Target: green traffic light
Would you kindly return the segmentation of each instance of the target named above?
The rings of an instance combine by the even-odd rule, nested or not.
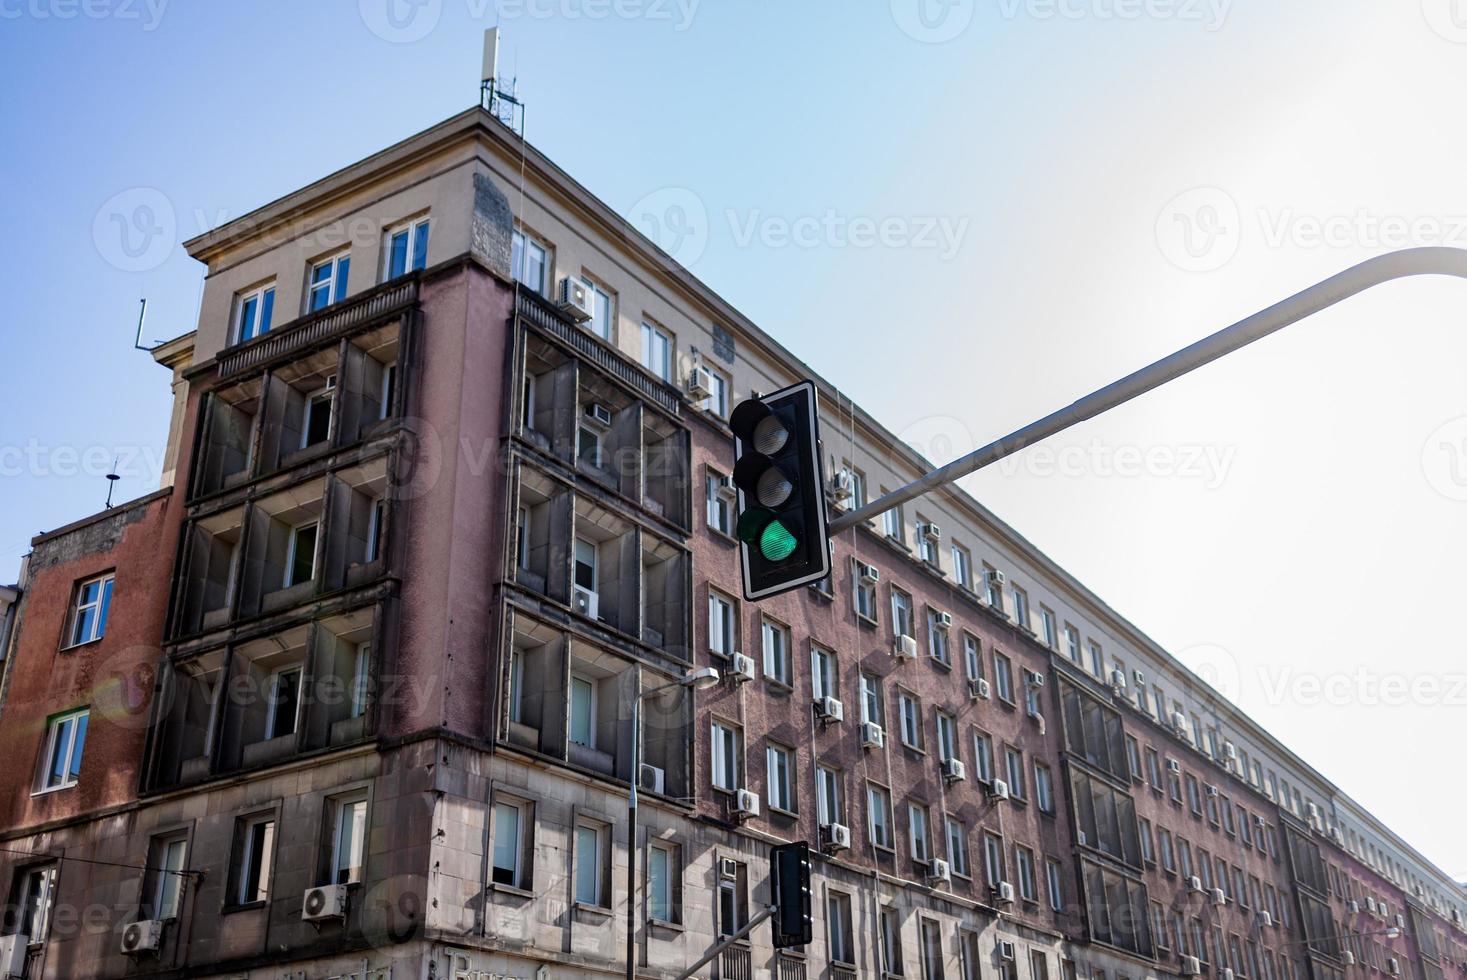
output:
[[[795,551],[798,545],[798,539],[777,519],[769,522],[760,534],[759,543],[760,553],[769,561],[783,561]]]

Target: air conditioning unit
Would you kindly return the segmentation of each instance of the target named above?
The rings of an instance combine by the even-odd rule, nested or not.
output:
[[[1199,893],[1203,891],[1202,883],[1200,877],[1194,875],[1188,878],[1188,892]]]
[[[1377,910],[1377,906],[1374,897],[1367,895],[1366,900],[1366,907],[1369,913],[1375,914]]]
[[[1112,669],[1110,672],[1110,686],[1118,692],[1126,690],[1127,682],[1124,672],[1118,669]]]
[[[1235,974],[1232,968],[1225,968],[1220,972],[1219,980],[1235,980]]]
[[[1172,774],[1180,774],[1181,770],[1180,761],[1173,759],[1167,759],[1166,764],[1167,771]]]
[[[716,492],[719,497],[731,501],[737,499],[737,488],[730,476],[720,476],[718,480],[717,488]]]
[[[161,946],[164,923],[160,920],[140,920],[127,925],[122,934],[120,942],[120,952],[127,955],[134,956],[145,954],[156,954]]]
[[[1396,926],[1400,929],[1404,930],[1406,927],[1406,923],[1404,915],[1398,912],[1395,917]]]
[[[753,658],[741,653],[735,653],[733,657],[733,677],[736,682],[740,683],[755,680],[755,666]]]
[[[1392,976],[1399,976],[1401,972],[1399,961],[1396,957],[1387,957],[1387,972]]]
[[[843,503],[852,499],[855,492],[855,479],[851,471],[843,469],[833,475],[830,481],[830,492],[836,502]]]
[[[934,858],[931,862],[929,876],[932,881],[951,881],[951,872],[948,860],[938,858]]]
[[[967,681],[970,699],[974,700],[983,699],[988,699],[991,694],[990,682],[983,678],[972,678]]]
[[[1200,961],[1197,956],[1185,955],[1181,957],[1181,965],[1180,972],[1182,976],[1196,976],[1200,974]]]
[[[822,832],[827,848],[833,850],[844,850],[850,848],[850,829],[846,825],[835,823],[822,826]]]
[[[1238,753],[1235,744],[1230,741],[1225,740],[1223,744],[1223,754],[1226,759],[1230,761],[1236,761],[1238,757]]]
[[[1087,833],[1083,830],[1077,830],[1076,833],[1077,843],[1082,846],[1088,846],[1089,842]]]
[[[575,611],[592,619],[598,618],[599,600],[597,593],[578,587],[573,588],[572,604]]]
[[[644,790],[660,794],[665,794],[665,772],[662,768],[642,762],[640,769],[640,784]]]
[[[758,794],[746,789],[739,789],[736,795],[735,812],[741,816],[758,816],[760,812],[760,798]]]
[[[344,884],[334,884],[310,888],[304,893],[301,917],[303,921],[314,922],[345,918],[348,901],[348,886]]]
[[[1186,715],[1182,712],[1178,711],[1171,714],[1170,718],[1172,727],[1177,731],[1185,734],[1187,729],[1187,720]]]
[[[950,613],[943,611],[938,611],[934,613],[933,622],[938,629],[947,630],[951,628],[953,624],[953,619]]]
[[[1219,790],[1217,786],[1209,784],[1205,787],[1206,795],[1209,797],[1215,798],[1219,796]]]
[[[1015,891],[1013,886],[1010,882],[1002,881],[993,889],[993,894],[996,901],[1000,904],[1012,904],[1015,898]]]
[[[986,571],[986,580],[988,584],[996,586],[1004,586],[1007,582],[1007,578],[1006,573],[996,569],[990,569]]]
[[[714,382],[711,371],[707,367],[696,366],[690,372],[686,381],[687,393],[692,400],[701,400],[710,397],[713,393]]]
[[[880,572],[875,566],[857,562],[857,571],[860,582],[865,585],[877,585],[880,581]]]
[[[583,411],[583,416],[585,420],[600,428],[605,429],[611,426],[613,419],[611,411],[601,403],[592,402],[585,405]]]
[[[1138,687],[1144,687],[1146,683],[1146,679],[1143,671],[1138,669],[1133,671],[1133,677]]]
[[[1045,684],[1045,678],[1043,674],[1038,672],[1025,670],[1025,675],[1028,686],[1032,688],[1043,688]]]
[[[1213,887],[1210,893],[1210,900],[1213,905],[1219,907],[1225,906],[1227,901],[1226,895],[1222,888]]]
[[[934,523],[927,522],[918,524],[916,528],[918,536],[934,542],[939,540],[941,536],[940,527]]]
[[[904,634],[896,637],[892,654],[899,659],[914,659],[918,650],[915,638]]]
[[[592,303],[589,288],[583,283],[569,277],[561,279],[558,297],[558,308],[577,322],[583,322],[593,318]]]
[[[860,727],[860,741],[862,746],[868,748],[884,748],[884,731],[880,725],[872,722],[865,722]]]
[[[1263,928],[1272,928],[1274,925],[1273,915],[1267,911],[1259,911],[1259,925]]]
[[[841,701],[833,697],[827,696],[815,701],[815,709],[818,715],[826,721],[839,722],[843,720],[843,705]]]
[[[0,937],[0,978],[19,978],[24,976],[26,965],[29,936],[23,933]]]
[[[1358,901],[1353,899],[1346,902],[1347,910],[1350,914],[1358,914],[1360,911],[1360,905]]]
[[[1344,847],[1345,843],[1345,838],[1342,828],[1338,825],[1331,825],[1329,828],[1329,834],[1333,842],[1340,847]]]
[[[993,779],[989,785],[988,790],[988,795],[997,800],[1006,800],[1010,798],[1010,790],[1008,785],[1003,779]]]
[[[965,765],[960,759],[954,758],[941,760],[941,771],[943,778],[950,782],[963,781],[966,777]]]
[[[1355,961],[1355,957],[1353,951],[1346,950],[1341,953],[1341,958],[1343,965],[1348,966],[1354,965]]]
[[[736,860],[729,858],[720,858],[718,861],[719,875],[722,880],[734,881],[738,879],[739,864]]]

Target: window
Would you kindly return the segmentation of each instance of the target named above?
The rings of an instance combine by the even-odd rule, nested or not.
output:
[[[347,288],[350,260],[350,255],[344,253],[315,264],[311,269],[308,290],[308,299],[307,312],[314,312],[345,298]]]
[[[882,530],[887,537],[901,543],[905,543],[905,527],[902,509],[898,506],[882,513]],[[884,496],[889,492],[883,487],[880,491],[880,495]]]
[[[283,586],[287,588],[301,583],[313,581],[315,575],[316,550],[318,534],[318,523],[310,522],[292,528],[290,532],[285,568]]]
[[[312,392],[306,402],[300,440],[300,449],[324,443],[329,439],[334,408],[334,394],[337,382],[336,375],[327,375],[322,387]]]
[[[59,789],[75,785],[79,777],[89,719],[89,709],[83,709],[56,716],[49,720],[44,759],[46,767],[42,775],[41,788],[45,790]]]
[[[796,808],[793,792],[793,782],[792,771],[794,758],[792,750],[779,745],[769,745],[766,752],[767,772],[767,794],[770,807],[787,812],[795,812]]]
[[[648,859],[648,916],[657,922],[680,923],[680,878],[677,846],[669,843],[654,843],[649,846]]]
[[[703,401],[703,408],[720,418],[727,418],[729,413],[730,387],[730,382],[727,376],[717,369],[705,366],[709,383],[710,395]]]
[[[728,479],[725,475],[709,469],[705,479],[706,504],[707,508],[706,517],[708,527],[722,534],[731,536],[733,531],[733,505],[731,499],[725,495],[724,488]]]
[[[1141,781],[1141,764],[1139,747],[1135,737],[1128,734],[1124,736],[1124,741],[1129,775],[1133,781]]]
[[[716,859],[720,869],[718,887],[718,930],[720,936],[729,936],[741,929],[747,922],[747,870],[743,864],[729,860]],[[725,864],[732,866],[732,871],[724,871]]]
[[[992,781],[993,775],[993,757],[992,740],[988,734],[975,730],[973,738],[975,751],[975,775],[978,780],[986,783]]]
[[[1157,834],[1161,865],[1164,871],[1170,874],[1176,874],[1176,862],[1172,834],[1167,828],[1157,828]]]
[[[369,513],[364,555],[364,563],[369,564],[377,560],[381,553],[384,524],[385,500],[377,499],[372,502]],[[528,509],[522,509],[521,535],[518,552],[522,568],[528,559]]]
[[[841,784],[841,776],[839,772],[826,766],[818,766],[817,771],[817,822],[822,826],[844,822],[844,815]]]
[[[577,455],[580,462],[594,468],[603,468],[605,464],[602,440],[602,435],[599,431],[588,426],[583,425],[578,427],[578,434],[577,438],[578,446]]]
[[[512,237],[511,273],[514,279],[540,295],[548,295],[550,262],[548,248],[542,243],[516,229]]]
[[[970,680],[983,678],[985,674],[982,663],[979,639],[971,634],[963,634],[964,656],[966,675]]]
[[[711,751],[712,755],[712,781],[715,788],[731,792],[739,789],[740,732],[736,729],[715,721],[712,725]]]
[[[1012,588],[1014,611],[1014,617],[1021,628],[1028,630],[1030,627],[1028,597],[1026,592],[1017,586]]]
[[[986,588],[986,598],[989,606],[1001,614],[1004,610],[1003,595],[1003,588],[997,570],[991,566],[984,564],[984,576]]]
[[[1033,852],[1024,846],[1015,845],[1015,853],[1019,895],[1025,902],[1037,902],[1038,900]]]
[[[879,680],[871,675],[862,673],[860,677],[861,711],[861,722],[884,726],[884,716],[880,693]]]
[[[48,938],[50,921],[55,899],[57,868],[55,862],[21,869],[17,874],[15,892],[18,917],[16,932],[27,937],[31,944],[43,943]]]
[[[995,650],[993,654],[994,670],[994,680],[998,697],[1006,702],[1013,703],[1013,689],[1012,666],[1009,658]]]
[[[533,832],[532,809],[529,803],[507,798],[496,800],[493,812],[493,857],[492,880],[494,884],[529,890],[531,884],[530,863],[529,859],[533,852],[531,841]]]
[[[1053,611],[1046,606],[1040,605],[1041,633],[1045,646],[1051,649],[1057,649],[1058,644],[1056,619]]]
[[[951,547],[951,554],[955,581],[961,588],[972,589],[972,562],[971,553],[964,547],[955,543]]]
[[[953,873],[966,877],[969,873],[966,830],[962,823],[951,817],[946,817],[947,854],[950,866]]]
[[[1199,847],[1197,850],[1196,863],[1198,875],[1204,888],[1209,890],[1213,887],[1212,868],[1212,859],[1206,850]]]
[[[584,324],[585,328],[607,342],[612,339],[611,331],[614,318],[614,301],[610,293],[597,283],[583,275],[582,282],[587,291],[591,313],[591,318]]]
[[[371,643],[363,642],[357,645],[353,658],[353,672],[350,693],[350,718],[356,718],[365,714],[371,686]],[[522,685],[514,685],[514,694],[519,691]]]
[[[587,539],[577,537],[575,544],[574,567],[574,583],[577,587],[593,594],[597,592],[598,568],[598,556],[595,544]]]
[[[949,630],[943,621],[943,614],[937,610],[929,609],[927,614],[929,646],[929,652],[933,659],[944,665],[950,666]]]
[[[1193,873],[1193,862],[1191,845],[1187,840],[1178,836],[1176,840],[1180,873],[1183,878],[1190,878]]]
[[[147,901],[145,918],[163,920],[176,919],[179,913],[187,846],[187,838],[181,835],[153,839],[150,849],[148,887],[145,893]]]
[[[762,628],[764,657],[764,670],[766,678],[787,686],[792,686],[789,657],[790,638],[788,629],[781,625],[764,619]]]
[[[1063,911],[1064,905],[1063,880],[1063,870],[1060,862],[1053,859],[1046,859],[1046,874],[1049,903],[1051,910],[1058,913]]]
[[[912,603],[911,596],[899,589],[893,588],[892,593],[893,623],[893,632],[896,637],[908,636],[915,637],[915,631],[913,625]]]
[[[1037,948],[1030,951],[1031,980],[1049,980],[1047,954]]]
[[[845,461],[843,465],[846,472],[850,474],[852,487],[852,495],[849,509],[859,509],[868,503],[866,478],[863,472],[851,465],[850,461]]]
[[[830,891],[827,900],[827,923],[829,935],[829,957],[832,962],[852,966],[855,962],[852,914],[852,904],[850,896],[840,892]]]
[[[1189,807],[1193,815],[1200,818],[1202,814],[1202,799],[1198,780],[1193,774],[1189,773],[1185,777],[1185,784]]]
[[[990,833],[984,833],[985,874],[987,883],[992,887],[997,887],[1004,879],[1004,867],[1002,842],[1000,838]]]
[[[923,980],[943,980],[943,954],[939,923],[933,919],[920,918],[920,927],[922,974]]]
[[[570,678],[569,717],[569,740],[573,743],[594,749],[596,745],[596,725],[598,713],[598,694],[596,682],[588,677],[573,673]]]
[[[1148,780],[1153,789],[1159,792],[1162,790],[1162,780],[1158,752],[1149,746],[1145,750],[1145,758],[1147,770]]]
[[[1152,825],[1149,819],[1140,818],[1138,825],[1139,829],[1140,847],[1143,860],[1147,865],[1155,865],[1155,849]]]
[[[1079,631],[1067,622],[1064,627],[1065,651],[1071,661],[1077,664],[1081,664],[1081,641]]]
[[[873,784],[868,784],[867,802],[868,806],[868,824],[870,832],[871,842],[876,847],[890,849],[893,845],[890,818],[890,797],[886,790]]]
[[[854,602],[857,615],[874,624],[877,619],[877,589],[875,581],[865,574],[868,567],[857,561],[854,566],[853,578],[854,582]]]
[[[104,634],[115,578],[110,574],[81,582],[76,588],[70,617],[71,622],[67,632],[67,647],[76,646],[100,639]]]
[[[1104,658],[1101,645],[1095,641],[1091,641],[1089,645],[1091,671],[1097,678],[1104,678]]]
[[[919,532],[917,537],[918,551],[918,556],[920,560],[934,566],[939,565],[939,543],[935,532],[936,526],[930,522],[919,513],[916,517]]]
[[[956,723],[953,717],[939,710],[936,714],[936,726],[938,741],[938,753],[941,760],[945,761],[958,758],[957,732]]]
[[[608,904],[606,884],[610,854],[607,846],[608,828],[602,824],[581,820],[576,823],[574,842],[574,894],[576,903],[605,908]]]
[[[271,327],[275,290],[274,283],[242,292],[235,297],[235,319],[233,330],[236,343],[242,343],[269,331]]]
[[[644,322],[642,326],[643,347],[642,360],[643,366],[664,381],[670,383],[674,381],[674,342],[672,336],[661,328]]]
[[[710,592],[709,601],[709,646],[711,652],[725,658],[732,658],[736,650],[736,623],[733,600],[714,592]]]
[[[901,740],[907,747],[920,750],[923,746],[920,710],[920,705],[915,695],[902,690],[898,696]]]
[[[1022,800],[1026,798],[1025,779],[1022,753],[1017,748],[1010,746],[1004,746],[1004,754],[1007,778],[1011,795],[1018,799]]]
[[[925,807],[919,804],[908,802],[908,824],[910,843],[910,853],[914,862],[927,864],[931,859],[929,836],[928,812]]]
[[[239,906],[268,900],[275,839],[275,821],[273,816],[257,816],[241,819],[238,831],[234,867],[233,902]]]
[[[367,810],[367,800],[364,794],[334,799],[331,804],[332,823],[331,827],[330,884],[359,883],[362,879]]]
[[[386,259],[387,263],[385,279],[392,279],[411,271],[425,268],[429,235],[429,219],[422,218],[389,232]]]
[[[812,696],[817,700],[827,697],[839,698],[839,690],[837,668],[834,654],[822,647],[811,644]]]
[[[904,968],[901,947],[901,932],[900,913],[894,908],[883,908],[880,913],[880,940],[882,972],[891,976],[904,976]]]
[[[1036,760],[1034,764],[1035,790],[1035,797],[1036,803],[1041,811],[1048,814],[1054,814],[1054,801],[1051,771],[1048,766],[1041,763]]]
[[[302,667],[298,664],[272,671],[268,681],[269,699],[266,707],[265,740],[292,735],[297,731],[302,703],[301,695]]]

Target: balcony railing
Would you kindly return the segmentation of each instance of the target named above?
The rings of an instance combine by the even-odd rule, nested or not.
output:
[[[635,389],[645,397],[675,416],[681,416],[681,395],[675,387],[658,380],[584,330],[573,325],[548,300],[522,287],[518,292],[517,309],[520,316],[573,348],[577,353]]]
[[[747,947],[737,946],[731,946],[720,953],[718,963],[718,980],[752,980],[753,975],[751,951]]]
[[[221,353],[218,360],[218,377],[226,378],[261,365],[283,355],[315,346],[336,336],[350,332],[374,320],[389,319],[417,303],[418,285],[416,277],[383,284],[355,299],[333,305],[270,331]]]

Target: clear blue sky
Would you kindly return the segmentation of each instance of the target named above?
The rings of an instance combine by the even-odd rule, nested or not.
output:
[[[1003,433],[1149,360],[1393,244],[1467,244],[1467,139],[1459,99],[1467,87],[1467,19],[1452,16],[1455,0],[982,0],[755,2],[748,0],[500,0],[504,66],[518,72],[532,141],[614,207],[630,215],[647,196],[684,188],[708,216],[691,268],[890,426],[937,457]],[[1416,282],[1389,286],[1059,439],[1052,457],[1036,456],[969,481],[978,496],[1189,664],[1231,673],[1237,702],[1451,872],[1467,874],[1460,780],[1438,779],[1464,735],[1461,545],[1467,518],[1467,284]],[[168,414],[167,374],[131,346],[139,296],[149,298],[148,341],[193,328],[202,274],[177,243],[451,115],[475,102],[482,29],[496,18],[490,0],[343,0],[238,4],[89,0],[3,0],[0,4],[4,197],[13,232],[0,245],[5,355],[0,361],[0,579],[12,579],[31,535],[99,508],[108,458],[124,457],[118,500],[152,490]],[[148,228],[172,235],[130,256],[110,219],[117,194]],[[1440,685],[1398,699],[1379,693],[1389,679]],[[876,245],[852,233],[862,221],[888,229]]]

